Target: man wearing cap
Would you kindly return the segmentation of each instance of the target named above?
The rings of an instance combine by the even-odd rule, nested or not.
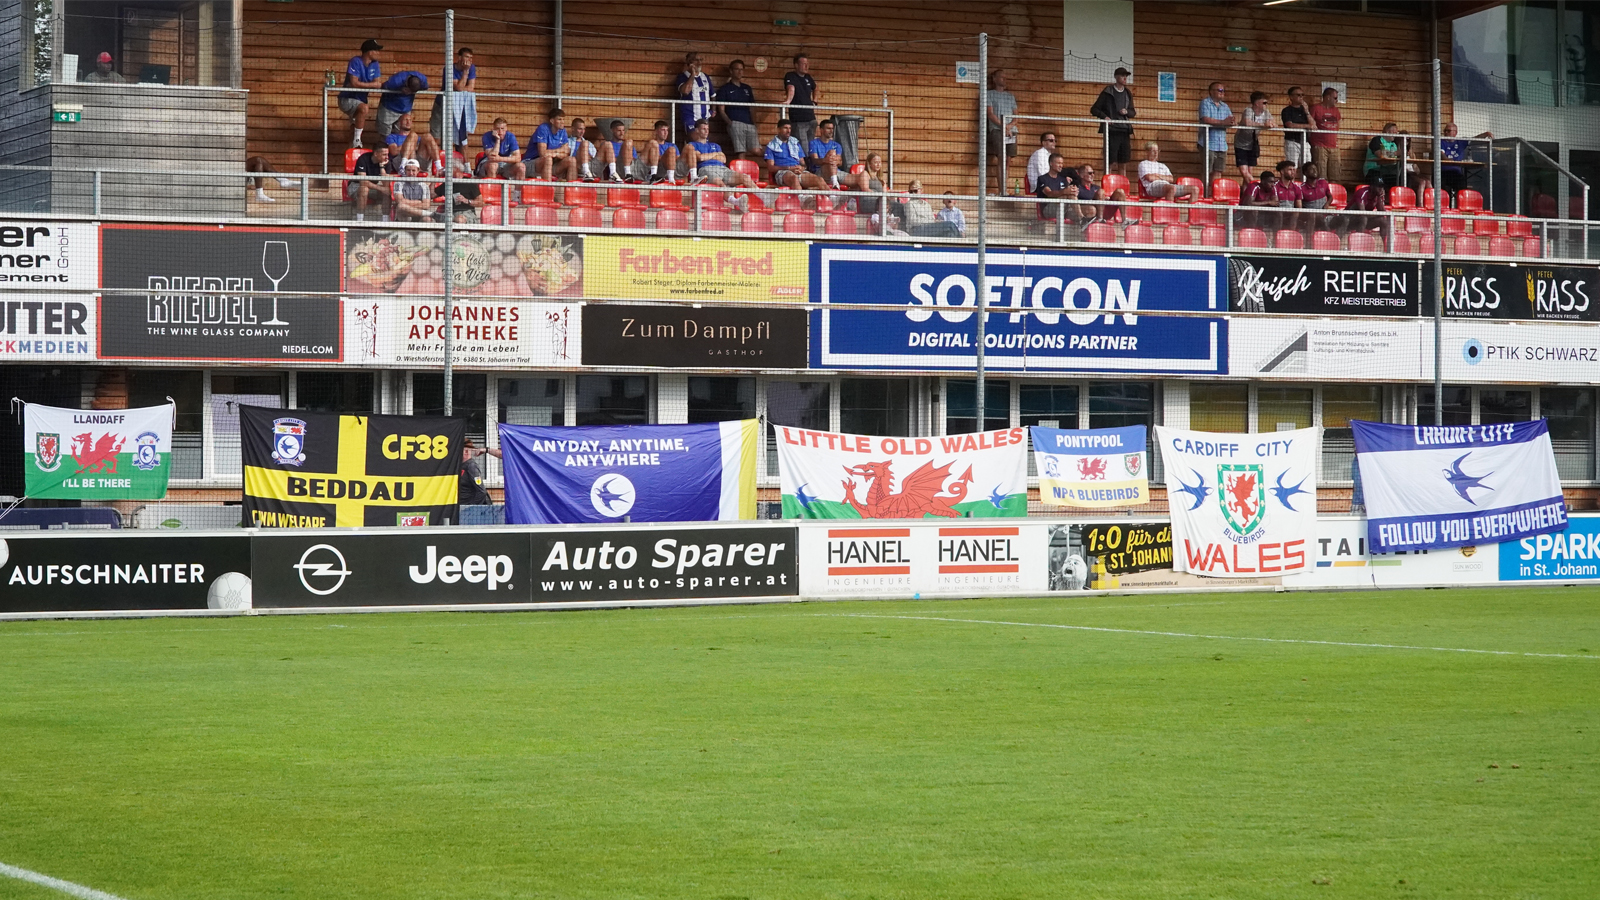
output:
[[[428,183],[419,180],[398,182],[394,196],[395,216],[396,221],[418,221],[431,219],[433,212]],[[423,170],[420,160],[413,158],[405,158],[402,163],[401,173],[407,178],[420,178]]]
[[[351,58],[347,66],[343,87],[377,89],[382,83],[379,53],[383,46],[375,40],[369,39],[362,44],[360,55]],[[346,91],[339,93],[339,109],[349,117],[352,124],[353,132],[351,148],[362,147],[362,136],[368,112],[369,94],[364,91]]]
[[[102,52],[98,55],[96,69],[85,76],[82,80],[89,83],[128,83],[128,79],[113,69],[113,56],[108,52]]]
[[[1132,91],[1127,85],[1127,80],[1131,73],[1126,67],[1118,67],[1114,72],[1114,83],[1105,87],[1098,96],[1091,108],[1090,115],[1103,121],[1099,129],[1106,135],[1108,171],[1110,166],[1115,166],[1118,174],[1125,178],[1127,166],[1131,158],[1131,137],[1134,129],[1127,122],[1137,115]]]

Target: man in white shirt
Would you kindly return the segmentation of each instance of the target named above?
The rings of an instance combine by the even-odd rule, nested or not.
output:
[[[1042,133],[1040,140],[1040,147],[1030,156],[1026,172],[1026,186],[1028,195],[1034,194],[1037,189],[1037,178],[1049,170],[1049,156],[1056,151],[1057,143],[1057,135],[1052,130]]]
[[[1139,164],[1138,173],[1142,193],[1145,199],[1166,200],[1175,200],[1181,197],[1197,200],[1197,190],[1193,185],[1181,186],[1176,184],[1170,169],[1164,164],[1159,162],[1160,147],[1153,141],[1146,144],[1147,158]]]

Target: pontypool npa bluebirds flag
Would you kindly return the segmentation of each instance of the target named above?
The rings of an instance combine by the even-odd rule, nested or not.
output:
[[[1145,426],[1088,430],[1066,430],[1034,425],[1030,430],[1039,480],[1041,502],[1046,505],[1097,508],[1120,507],[1148,503],[1146,432]]]
[[[1321,428],[1254,434],[1194,432],[1156,426],[1155,430],[1165,466],[1173,544],[1173,569],[1211,577],[1274,577],[1315,568],[1317,472]]]
[[[756,518],[756,460],[760,433],[758,419],[703,424],[565,427],[499,425],[508,524],[543,524],[736,520]]]
[[[1509,542],[1530,536],[1561,531],[1567,526],[1566,509],[1546,422],[1542,420],[1475,426],[1423,426],[1351,421],[1368,514],[1368,544],[1372,552],[1379,553]]]

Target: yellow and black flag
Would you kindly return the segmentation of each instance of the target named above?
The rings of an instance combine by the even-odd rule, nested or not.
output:
[[[258,527],[320,527],[436,525],[456,521],[458,488],[466,423],[462,418],[410,416],[358,416],[241,406],[240,415],[246,524]]]

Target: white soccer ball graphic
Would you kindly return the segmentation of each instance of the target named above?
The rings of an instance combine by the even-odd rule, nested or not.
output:
[[[237,572],[226,572],[214,579],[208,591],[208,608],[215,610],[248,610],[252,608],[252,581],[247,575]]]

